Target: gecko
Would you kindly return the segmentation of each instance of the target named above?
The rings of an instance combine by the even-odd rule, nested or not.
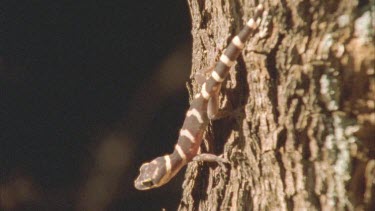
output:
[[[180,131],[178,140],[172,153],[162,156],[156,158],[150,162],[143,163],[139,170],[140,172],[134,183],[135,188],[139,190],[146,190],[159,187],[170,181],[180,170],[185,165],[196,157],[202,141],[204,133],[211,119],[214,119],[218,112],[218,97],[221,85],[226,78],[231,67],[232,67],[245,46],[245,43],[252,33],[256,30],[263,12],[263,4],[258,4],[254,17],[249,20],[241,31],[232,40],[212,70],[211,75],[202,83],[201,90],[194,97],[188,110],[182,127]],[[212,156],[208,156],[210,161],[215,160]],[[218,157],[217,161],[222,162],[223,158]]]

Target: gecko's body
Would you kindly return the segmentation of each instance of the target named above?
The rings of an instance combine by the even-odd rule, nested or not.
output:
[[[203,84],[200,92],[195,95],[189,109],[186,114],[186,117],[179,135],[178,141],[172,154],[167,155],[155,158],[153,161],[143,164],[140,168],[140,174],[134,183],[136,188],[140,190],[145,190],[158,187],[166,183],[177,174],[179,170],[196,156],[202,141],[203,135],[209,123],[209,116],[215,115],[217,108],[210,109],[210,105],[214,103],[212,98],[217,97],[221,84],[225,79],[231,67],[235,62],[244,47],[245,42],[257,27],[257,19],[261,16],[263,9],[262,5],[258,5],[255,16],[248,21],[246,25],[237,36],[234,37],[224,53],[223,53],[210,76]]]

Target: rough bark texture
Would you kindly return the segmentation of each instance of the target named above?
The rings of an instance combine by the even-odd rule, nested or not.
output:
[[[271,0],[261,2],[267,12],[258,32],[247,44],[235,67],[231,70],[229,78],[224,83],[221,95],[221,109],[232,110],[245,106],[242,112],[237,116],[214,121],[205,136],[205,144],[201,150],[224,155],[232,164],[224,168],[216,164],[196,163],[189,164],[183,186],[184,190],[179,210],[328,210],[375,210],[374,200],[375,162],[375,145],[374,134],[375,122],[374,35],[374,2],[349,0],[314,1]],[[193,72],[212,65],[230,40],[253,14],[258,1],[246,0],[188,0],[192,17],[193,53]],[[197,93],[198,87],[193,81],[193,91]]]

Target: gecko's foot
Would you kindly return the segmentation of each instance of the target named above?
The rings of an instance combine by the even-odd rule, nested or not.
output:
[[[224,158],[223,154],[219,156],[212,154],[207,153],[203,153],[198,155],[193,158],[193,161],[210,162],[210,163],[214,162],[219,164],[223,169],[226,169],[225,164],[230,164],[229,160],[228,160],[225,158]]]
[[[218,156],[213,154],[207,153],[203,153],[199,154],[193,158],[193,161],[199,161],[208,162],[229,163],[229,161],[221,155]]]

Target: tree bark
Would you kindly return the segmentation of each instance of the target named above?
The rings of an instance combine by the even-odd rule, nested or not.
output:
[[[314,1],[270,0],[261,2],[267,11],[257,33],[248,41],[244,50],[222,87],[220,101],[222,110],[233,111],[242,107],[240,114],[212,122],[206,134],[202,150],[223,155],[231,162],[225,168],[220,165],[194,162],[188,165],[183,186],[184,190],[178,210],[375,210],[375,147],[374,132],[375,126],[374,29],[374,2],[349,0]],[[192,18],[193,52],[192,75],[198,70],[212,66],[231,39],[254,13],[258,1],[246,0],[188,0]],[[193,80],[192,89],[195,93],[200,89]]]

